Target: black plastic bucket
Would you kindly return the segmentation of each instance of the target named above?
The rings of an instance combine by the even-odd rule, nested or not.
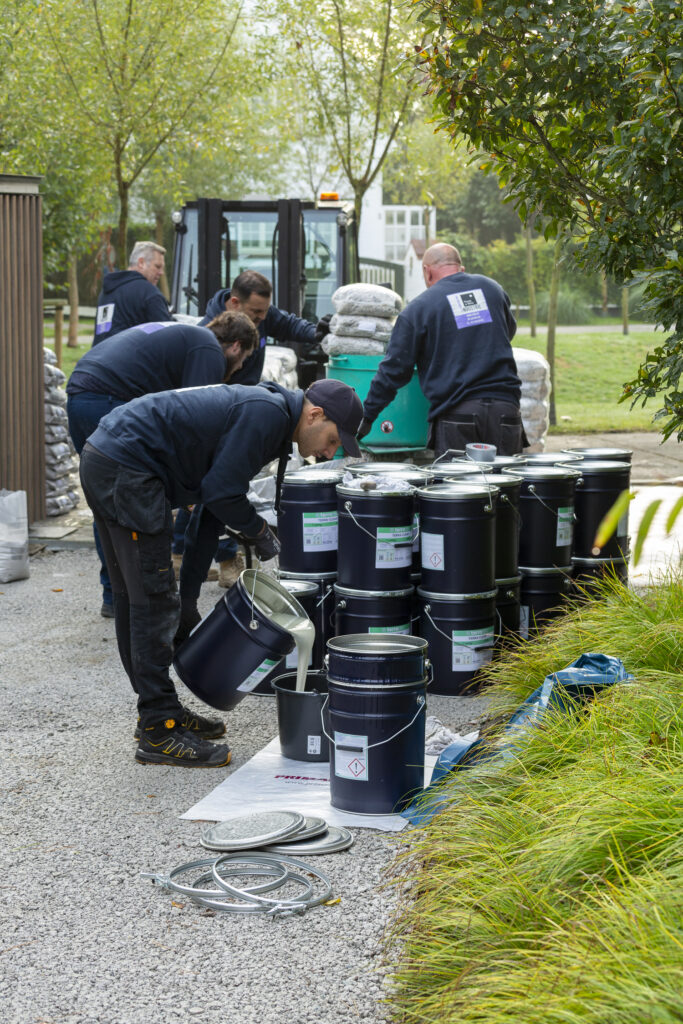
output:
[[[576,596],[590,598],[595,592],[595,582],[608,578],[616,579],[624,585],[628,585],[628,560],[625,556],[615,558],[572,558],[573,574],[573,591]]]
[[[427,643],[419,637],[394,637],[358,634],[331,639],[328,643],[328,678],[331,751],[330,800],[333,807],[360,814],[387,814],[401,810],[424,786],[426,691],[428,663],[426,659]]]
[[[495,552],[494,567],[496,579],[508,579],[518,574],[518,559],[520,524],[519,502],[521,487],[521,477],[508,473],[484,474],[472,475],[471,481],[477,480],[484,485],[497,487],[499,492],[496,506],[495,529]]]
[[[414,524],[414,490],[410,487],[400,490],[365,490],[360,479],[357,484],[339,484],[337,489],[339,533],[338,585],[362,591],[393,591],[409,588],[415,536]]]
[[[414,590],[412,586],[403,590],[388,592],[361,591],[335,585],[336,606],[335,611],[335,636],[363,633],[373,634],[380,633],[411,634],[411,614]]]
[[[238,580],[199,624],[177,651],[172,663],[178,675],[193,694],[212,707],[226,711],[237,705],[295,647],[292,634],[270,619],[273,614],[284,613],[305,618],[306,614],[299,602],[273,578],[257,570],[245,569]]]
[[[322,670],[308,672],[305,691],[296,691],[296,672],[281,674],[271,681],[271,685],[276,697],[280,745],[283,756],[297,761],[325,762],[329,760],[329,744],[325,731],[329,732],[329,715],[325,706],[328,687],[326,673]]]
[[[281,573],[313,574],[336,573],[338,532],[336,487],[343,477],[343,470],[316,470],[312,468],[305,468],[285,475],[283,479],[278,517],[278,535],[281,545],[279,564]]]
[[[496,580],[497,593],[495,606],[496,610],[496,637],[499,642],[503,642],[507,639],[520,636],[521,575],[506,579],[500,579]]]
[[[567,449],[563,450],[566,454],[579,456],[582,460],[615,461],[619,461],[631,463],[633,454],[632,450],[615,447],[580,447]]]
[[[520,635],[525,639],[537,633],[545,625],[566,612],[566,602],[572,593],[572,565],[562,567],[552,567],[548,568],[520,567],[522,578],[520,594]]]
[[[435,485],[418,490],[420,526],[422,588],[429,592],[447,594],[473,594],[493,590],[495,578],[495,519],[498,488],[466,480],[460,483]]]
[[[474,595],[430,593],[420,586],[418,590],[419,624],[420,635],[428,641],[433,674],[430,693],[447,696],[460,696],[472,691],[483,666],[490,662],[493,656],[495,633],[496,589]]]
[[[574,529],[573,556],[580,559],[602,558],[622,558],[627,555],[629,546],[628,529],[628,508],[620,519],[616,531],[598,552],[593,549],[595,536],[601,521],[623,491],[630,488],[630,464],[624,461],[603,461],[590,459],[578,464],[581,474],[576,487],[576,519]]]
[[[319,634],[317,616],[317,605],[319,589],[315,581],[289,579],[281,577],[279,582],[282,587],[295,597],[315,626],[316,630],[315,641],[309,664],[310,669],[321,668],[325,653],[325,638]],[[289,670],[296,670],[298,663],[298,652],[296,646],[286,657],[278,662],[261,680],[251,691],[253,695],[262,696],[273,698],[274,694],[271,683],[275,677]]]
[[[573,547],[576,484],[581,470],[563,466],[536,466],[526,465],[513,472],[522,477],[519,512],[521,517],[519,552],[519,565],[534,568],[564,567],[570,564]],[[505,470],[506,475],[513,471]]]

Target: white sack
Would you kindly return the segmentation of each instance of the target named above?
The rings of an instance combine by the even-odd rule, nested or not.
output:
[[[25,491],[10,491],[3,489],[0,492],[0,583],[27,578],[29,573],[27,503]]]
[[[332,297],[332,302],[337,313],[347,315],[353,315],[379,317],[395,317],[403,307],[403,301],[399,295],[392,290],[378,285],[358,283],[343,286],[335,291]]]
[[[368,355],[383,355],[385,351],[385,344],[380,341],[375,341],[369,338],[341,336],[334,334],[328,334],[322,341],[322,348],[328,355],[343,354]]]
[[[355,316],[335,314],[330,321],[330,332],[337,335],[352,337],[363,337],[378,341],[388,341],[393,327],[394,319],[385,317],[369,316]]]

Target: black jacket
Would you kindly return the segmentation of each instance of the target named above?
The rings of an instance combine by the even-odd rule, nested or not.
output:
[[[97,308],[93,346],[110,336],[115,335],[129,328],[154,321],[172,321],[169,307],[162,293],[141,274],[134,270],[110,272],[104,277],[101,291],[97,301]]]

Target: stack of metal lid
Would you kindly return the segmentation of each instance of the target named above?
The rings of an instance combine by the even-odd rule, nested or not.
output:
[[[209,827],[202,832],[200,843],[207,849],[225,852],[234,852],[250,850],[264,850],[270,853],[280,853],[290,856],[308,856],[338,852],[349,848],[353,843],[353,837],[348,829],[327,824],[324,819],[286,810],[257,812],[223,821]]]

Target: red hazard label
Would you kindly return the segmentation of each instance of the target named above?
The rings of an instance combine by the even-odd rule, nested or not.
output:
[[[348,766],[350,770],[354,776],[358,776],[362,774],[365,770],[365,764],[358,759],[354,759]]]
[[[393,431],[394,425],[392,421],[386,420],[381,423],[381,431],[385,433],[389,433]]]
[[[430,557],[430,561],[433,566],[437,567],[441,564],[442,560],[441,556],[434,552]]]

